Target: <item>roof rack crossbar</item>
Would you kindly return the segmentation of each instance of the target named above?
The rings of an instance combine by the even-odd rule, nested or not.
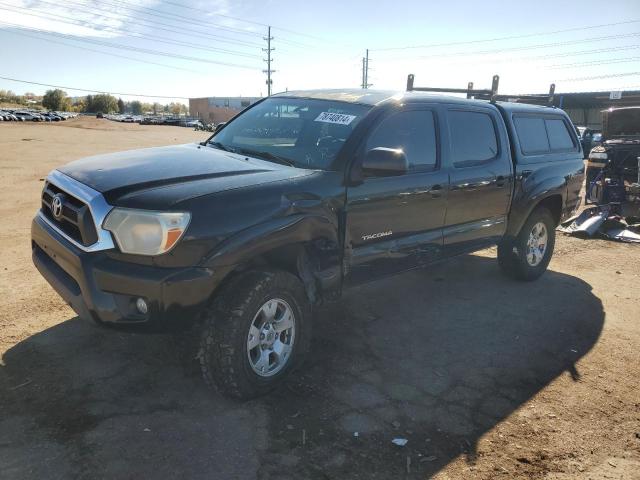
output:
[[[407,80],[407,91],[421,91],[426,92],[449,93],[462,93],[467,95],[467,98],[472,98],[485,95],[490,97],[493,102],[498,90],[499,79],[499,75],[494,75],[492,79],[492,85],[491,89],[473,89],[473,82],[468,83],[467,89],[451,88],[421,87],[414,87],[414,80],[415,78],[413,74],[409,74]]]
[[[489,100],[493,102],[500,100],[504,100],[513,99],[546,102],[549,106],[553,106],[555,90],[555,84],[551,84],[548,95],[510,95],[502,94],[498,95],[499,75],[494,75],[492,79],[492,85],[491,89],[474,89],[473,81],[468,83],[467,89],[453,88],[417,87],[414,86],[414,80],[415,78],[413,74],[409,74],[407,80],[407,91],[418,91],[440,93],[459,93],[466,94],[468,99],[474,98],[478,99]]]
[[[479,95],[484,94],[491,95],[493,91],[486,89],[481,89],[477,90],[469,89],[442,88],[431,87],[414,87],[411,91],[437,92],[463,93],[473,95]]]

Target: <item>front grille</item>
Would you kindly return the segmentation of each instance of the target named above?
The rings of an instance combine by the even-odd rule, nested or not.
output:
[[[55,225],[64,233],[76,242],[86,246],[92,245],[98,241],[98,237],[94,221],[90,210],[87,204],[64,191],[52,183],[47,182],[42,193],[42,205],[41,210],[44,216]],[[60,217],[56,218],[53,213],[52,206],[53,200],[55,195],[59,195],[62,200],[62,208]]]

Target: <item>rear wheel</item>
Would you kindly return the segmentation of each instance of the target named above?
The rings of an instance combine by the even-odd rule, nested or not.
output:
[[[510,239],[505,239],[498,247],[498,259],[500,266],[505,273],[511,277],[519,280],[530,281],[537,279],[546,271],[554,250],[555,240],[555,221],[550,211],[543,207],[538,207],[531,214],[523,226],[517,237]]]
[[[200,346],[200,363],[203,376],[206,382],[218,388],[225,395],[242,399],[247,399],[261,395],[277,387],[292,370],[301,364],[309,345],[311,317],[309,302],[302,284],[298,278],[291,274],[279,271],[253,271],[245,274],[231,282],[217,297],[205,314]]]

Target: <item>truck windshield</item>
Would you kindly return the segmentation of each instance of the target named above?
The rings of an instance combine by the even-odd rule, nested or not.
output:
[[[359,121],[364,117],[371,107],[366,105],[343,102],[302,98],[289,98],[271,97],[241,114],[207,142],[213,147],[257,157],[302,168],[319,169],[330,169],[337,154]]]

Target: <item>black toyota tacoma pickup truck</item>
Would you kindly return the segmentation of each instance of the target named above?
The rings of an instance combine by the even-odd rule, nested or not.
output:
[[[86,158],[56,169],[47,176],[42,195],[42,205],[32,223],[33,260],[39,271],[80,316],[110,325],[201,326],[199,356],[203,377],[228,395],[246,399],[268,391],[301,362],[309,345],[313,306],[338,298],[346,287],[429,264],[497,244],[499,266],[512,278],[532,281],[545,272],[553,252],[555,226],[577,208],[584,171],[582,150],[568,115],[556,108],[429,95],[424,93],[359,90],[286,92],[262,100],[243,111],[202,143],[137,150]]]

